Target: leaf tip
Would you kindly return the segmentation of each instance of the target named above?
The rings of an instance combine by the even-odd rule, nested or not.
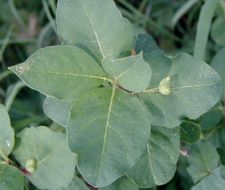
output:
[[[15,73],[16,75],[21,76],[22,75],[30,70],[30,65],[28,61],[27,63],[23,63],[15,66],[8,67],[8,69]]]

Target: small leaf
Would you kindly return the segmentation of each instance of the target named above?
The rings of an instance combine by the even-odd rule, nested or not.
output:
[[[181,130],[181,141],[184,142],[190,143],[194,143],[200,139],[201,135],[201,128],[199,124],[189,121],[184,121],[181,125],[180,132]]]
[[[205,189],[214,190],[224,190],[225,184],[225,180],[222,178],[220,172],[221,174],[221,167],[217,169],[213,171],[214,172],[210,175],[201,180],[198,184],[194,186],[191,190],[207,190]]]
[[[136,92],[140,92],[144,91],[147,86],[149,85],[152,73],[149,64],[144,61],[143,57],[141,52],[139,55],[127,57],[126,58],[116,59],[113,60],[109,57],[103,60],[103,67],[105,71],[109,74],[124,88],[129,91]]]
[[[225,48],[222,49],[216,54],[212,60],[211,65],[219,74],[220,75],[223,87],[223,100],[225,103],[225,71],[224,73],[225,69],[225,62],[224,64],[225,56]]]
[[[220,128],[219,125],[214,132],[213,130],[213,133],[209,134],[208,138],[207,136],[207,141],[211,143],[212,145],[213,143],[213,146],[217,147],[221,147],[225,146],[225,126],[224,128],[222,124]]]
[[[0,105],[0,159],[7,160],[7,157],[11,152],[14,146],[14,131],[12,127],[11,128],[10,120],[9,116],[5,107],[1,104]]]
[[[83,45],[93,52],[93,54],[100,60],[111,54],[115,57],[119,56],[122,52],[127,50],[131,51],[133,42],[133,38],[134,34],[132,25],[124,18],[116,7],[114,2],[111,0],[106,0],[102,1],[96,0],[78,0],[74,1],[70,0],[59,0],[58,3],[56,16],[56,20],[59,33],[67,44],[74,44]]]
[[[68,187],[67,188],[63,188],[60,190],[89,190],[89,189],[81,179],[76,176],[75,175],[72,181]]]
[[[206,112],[216,104],[220,97],[221,89],[220,79],[218,75],[210,66],[203,62],[198,61],[191,56],[185,53],[182,53],[172,58],[167,57],[161,51],[156,51],[144,55],[144,59],[150,64],[153,74],[149,88],[140,96],[146,105],[152,116],[152,123],[157,126],[174,127],[179,125],[184,117],[187,117],[191,119],[196,119]],[[167,79],[165,78],[169,78],[169,92],[165,86],[165,81],[164,84],[164,90],[162,93],[162,81]]]
[[[203,131],[206,131],[214,129],[220,122],[223,118],[224,116],[222,111],[223,111],[222,109],[224,108],[217,106],[213,108],[209,111],[203,115],[201,116],[200,121],[199,121]]]
[[[143,51],[144,55],[152,53],[154,51],[159,51],[159,49],[155,41],[154,41],[153,37],[148,34],[140,34],[136,37],[135,48],[136,52],[139,53]]]
[[[70,111],[72,106],[72,104],[70,101],[60,100],[56,99],[58,98],[51,97],[47,97],[44,102],[43,107],[45,114],[56,123],[64,127],[66,127],[67,122],[69,118]]]
[[[103,187],[108,185],[126,173],[127,170],[132,167],[142,154],[145,151],[146,145],[149,139],[150,125],[147,113],[140,101],[134,96],[130,96],[125,92],[116,91],[115,86],[113,90],[102,88],[90,91],[79,100],[75,102],[71,112],[71,117],[68,123],[67,128],[69,141],[69,145],[72,151],[78,153],[78,169],[87,182],[96,187]]]
[[[171,129],[160,127],[153,127],[152,130],[149,143],[145,152],[134,166],[128,173],[128,177],[137,184],[140,188],[149,188],[153,187],[157,185],[162,185],[166,183],[172,179],[176,170],[176,164],[179,156],[180,144],[180,137],[178,129]]]
[[[6,164],[4,164],[0,163],[0,189],[3,190],[24,190],[24,178],[19,170],[13,166]]]
[[[194,182],[195,183],[202,179],[203,178],[209,175],[218,167],[219,161],[220,159],[215,147],[213,147],[210,143],[206,142],[199,142],[199,143],[192,145],[192,146],[188,155],[188,161],[190,166],[187,169],[187,170],[189,174],[192,178]]]
[[[24,63],[8,68],[11,70],[31,88],[36,90],[44,94],[49,96],[53,96],[59,99],[73,100],[83,94],[87,90],[92,88],[97,87],[106,79],[102,70],[98,64],[86,53],[82,50],[74,46],[67,45],[65,46],[61,46],[49,47],[39,50],[31,56]]]
[[[104,188],[100,188],[100,190],[138,190],[138,189],[131,181],[130,182],[127,178],[123,177],[121,178],[112,184]]]
[[[54,132],[46,127],[40,127],[36,128],[29,128],[25,129],[19,134],[20,142],[18,146],[14,151],[14,155],[21,165],[25,168],[29,170],[30,168],[30,163],[28,169],[27,167],[28,162],[32,159],[36,162],[30,176],[28,176],[29,180],[36,186],[42,189],[56,189],[64,187],[67,187],[72,180],[74,175],[75,165],[76,162],[74,154],[70,152],[66,140],[66,135],[62,133],[58,132]]]

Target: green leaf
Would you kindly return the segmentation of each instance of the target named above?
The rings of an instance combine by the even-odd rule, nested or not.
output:
[[[217,106],[215,107],[203,115],[202,116],[200,119],[200,124],[202,128],[203,131],[211,130],[215,128],[220,122],[223,118],[224,117],[223,112],[223,108],[221,106]]]
[[[104,188],[100,188],[100,190],[138,190],[138,189],[131,181],[130,182],[127,178],[123,177],[121,178],[112,184]]]
[[[213,171],[213,173],[207,177],[206,177],[202,180],[196,185],[191,189],[193,190],[204,190],[208,189],[213,190],[224,190],[225,185],[225,181],[221,176],[221,167]]]
[[[93,54],[100,60],[111,54],[116,58],[122,52],[127,50],[131,51],[131,46],[132,48],[134,34],[132,25],[124,18],[116,7],[115,4],[112,0],[106,0],[102,1],[96,0],[81,0],[71,1],[59,0],[58,2],[56,18],[57,22],[58,30],[64,40],[68,44],[74,44],[83,45],[93,52]]]
[[[132,167],[142,154],[144,151],[149,138],[150,129],[149,116],[140,101],[134,96],[128,96],[127,92],[116,91],[115,86],[114,85],[113,90],[103,88],[93,90],[86,93],[79,101],[75,102],[71,112],[71,116],[67,126],[69,144],[72,151],[78,153],[78,169],[87,182],[96,187],[103,187],[108,185],[126,173],[127,170]]]
[[[47,97],[44,102],[43,107],[45,114],[56,123],[64,127],[66,127],[67,122],[69,118],[70,111],[72,106],[72,103],[70,101],[58,100],[57,98],[51,97]]]
[[[212,131],[211,134],[209,131],[209,136],[207,137],[207,141],[213,144],[213,146],[218,147],[224,147],[225,145],[225,129],[222,124],[221,126],[219,126]]]
[[[209,143],[207,142],[199,142],[199,143],[192,145],[192,146],[189,153],[187,154],[189,155],[188,158],[189,166],[187,169],[188,172],[194,182],[195,183],[202,179],[203,178],[209,175],[218,167],[219,161],[220,159],[218,154],[216,148]]]
[[[25,129],[19,134],[20,142],[19,144],[13,152],[16,158],[19,162],[24,168],[32,174],[28,177],[31,182],[36,186],[41,189],[57,189],[68,186],[72,180],[74,175],[75,166],[76,160],[75,156],[69,149],[67,143],[66,135],[62,133],[58,132],[52,132],[49,128],[45,127],[40,127],[36,128],[29,128]]]
[[[103,67],[105,71],[109,74],[124,88],[129,91],[136,92],[141,92],[145,90],[149,84],[150,82],[152,73],[149,64],[144,61],[143,59],[143,55],[141,52],[140,54],[136,56],[132,56],[124,58],[116,59],[113,60],[109,57],[103,60]]]
[[[141,96],[148,109],[152,116],[152,124],[157,126],[174,127],[179,125],[185,116],[191,119],[196,119],[206,112],[216,104],[220,97],[221,89],[220,79],[217,73],[206,63],[198,61],[191,56],[185,53],[182,53],[172,58],[167,57],[161,51],[156,51],[144,55],[144,59],[149,63],[152,69],[152,78],[149,87]]]
[[[157,45],[152,36],[151,36],[147,34],[139,34],[136,38],[135,46],[135,50],[138,54],[139,53],[143,51],[144,56],[145,55],[150,53],[154,51],[159,51],[159,49]]]
[[[81,179],[76,176],[74,176],[73,180],[67,188],[63,188],[60,190],[89,190],[89,189]]]
[[[201,133],[201,126],[199,124],[189,121],[184,121],[181,125],[181,141],[184,142],[190,143],[194,143],[200,139]]]
[[[11,128],[10,120],[9,116],[5,107],[1,104],[0,105],[0,159],[6,160],[8,159],[7,157],[11,152],[14,146],[14,131],[12,127]]]
[[[44,48],[39,50],[31,56],[23,63],[9,68],[11,70],[31,88],[36,90],[46,95],[53,96],[59,99],[65,99],[70,100],[80,96],[87,90],[92,88],[97,87],[105,80],[108,80],[104,76],[103,72],[99,65],[86,53],[82,50],[73,46],[68,45],[64,46],[60,46],[50,47]]]
[[[223,146],[222,148],[218,148],[217,150],[219,154],[220,158],[221,164],[225,165],[225,149]]]
[[[0,161],[0,189],[3,190],[24,190],[24,178],[19,170],[13,166],[6,164],[2,164]]]
[[[224,0],[220,0],[219,4],[220,2],[220,6],[223,12],[223,13],[225,17],[225,1]]]
[[[149,188],[153,187],[157,185],[162,185],[166,183],[172,179],[176,170],[176,164],[179,156],[180,144],[180,137],[178,129],[171,129],[160,127],[153,127],[151,132],[150,139],[145,152],[134,166],[128,173],[128,177],[137,184],[140,188]]]
[[[218,4],[219,0],[207,0],[204,5],[203,5],[201,10],[200,15],[198,22],[196,38],[195,42],[194,53],[194,57],[199,60],[204,60],[205,52],[207,46],[207,42],[209,34],[211,23],[215,11]]]
[[[225,45],[225,18],[224,16],[219,16],[214,22],[212,26],[211,35],[213,39],[218,45],[223,46]]]
[[[225,69],[225,62],[224,64],[225,56],[225,48],[222,49],[216,54],[212,60],[211,65],[219,74],[220,75],[223,87],[223,99],[225,103],[225,71],[224,73]]]

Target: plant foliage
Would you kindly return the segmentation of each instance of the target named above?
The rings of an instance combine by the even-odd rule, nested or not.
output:
[[[161,50],[151,36],[136,31],[130,22],[122,16],[112,0],[58,0],[56,15],[56,21],[58,32],[62,39],[62,45],[50,46],[39,50],[34,53],[24,62],[9,68],[30,88],[37,91],[46,96],[43,107],[46,115],[65,129],[67,134],[42,126],[23,129],[16,137],[16,145],[14,146],[14,132],[11,126],[9,117],[4,106],[0,105],[0,190],[23,189],[24,179],[21,171],[32,184],[40,189],[70,190],[75,189],[85,190],[89,189],[77,175],[82,177],[89,185],[104,190],[150,188],[165,184],[172,179],[176,171],[181,147],[179,142],[193,143],[201,139],[201,126],[192,121],[202,116],[202,124],[209,116],[204,114],[216,105],[222,95],[222,87],[220,78],[214,68],[220,73],[221,69],[220,61],[224,56],[224,49],[216,55],[212,63],[213,68],[201,60],[205,50],[196,46],[195,52],[197,59],[187,53],[182,52],[175,55],[168,55]],[[190,148],[188,160],[189,166],[187,171],[194,183],[200,182],[192,190],[208,188],[208,183],[212,189],[217,186],[219,190],[224,186],[223,172],[224,168],[220,163],[220,156],[215,147],[207,142],[199,142]],[[221,29],[219,17],[215,22],[212,34],[214,40],[219,42],[217,31]],[[217,4],[210,1],[204,6],[214,5],[207,20],[211,19]],[[8,155],[12,154],[16,164]],[[205,36],[208,36],[209,24]],[[205,130],[211,129],[209,125]]]

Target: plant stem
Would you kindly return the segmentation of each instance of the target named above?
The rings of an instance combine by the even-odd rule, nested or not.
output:
[[[12,71],[8,70],[5,71],[1,73],[0,74],[0,82],[11,74],[12,74]]]
[[[11,92],[8,96],[5,102],[5,106],[7,110],[8,111],[9,111],[14,100],[17,95],[22,88],[26,86],[25,85],[23,81],[20,81],[16,83],[13,88]]]
[[[0,62],[2,60],[3,56],[3,55],[8,44],[8,42],[10,38],[12,31],[13,26],[11,25],[8,30],[6,35],[2,43],[2,45],[0,51]]]
[[[55,20],[53,18],[50,12],[49,6],[48,5],[46,1],[47,0],[42,0],[42,5],[43,3],[44,10],[49,21],[51,25],[53,30],[58,37],[58,32],[57,32]]]
[[[5,156],[3,152],[0,150],[0,156],[5,160],[3,161],[8,162],[9,158],[8,160],[7,156]]]

